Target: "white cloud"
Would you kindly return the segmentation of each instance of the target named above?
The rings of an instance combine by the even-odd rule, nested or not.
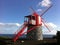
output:
[[[17,31],[17,30],[21,25],[22,24],[16,23],[0,23],[0,34],[11,34]]]
[[[49,26],[47,27],[56,28],[57,28],[57,24],[56,26],[55,24],[50,22],[51,23],[45,23]]]
[[[43,10],[41,9],[37,9],[37,12],[41,12]]]
[[[39,2],[38,5],[39,7],[40,5],[44,7],[49,7],[51,3],[51,1],[49,0],[42,0],[42,2]]]
[[[18,23],[0,23],[0,26],[4,26],[8,25],[13,26],[20,26],[20,24]]]
[[[37,12],[40,14],[44,11],[45,7],[50,7],[52,2],[50,1],[52,0],[43,0],[36,5],[41,8],[37,9]]]
[[[43,33],[43,34],[50,35],[56,35],[57,31],[55,30],[50,31],[52,32],[48,32],[48,31]]]
[[[12,34],[16,32],[19,28],[21,25],[22,24],[16,23],[0,23],[0,34]],[[49,22],[51,23],[46,23],[50,29],[51,31],[50,33],[47,29],[43,28],[43,34],[47,34],[48,36],[48,34],[53,35],[55,35],[57,31],[54,29],[57,29],[57,26],[53,23]],[[44,26],[44,25],[43,24],[43,26]]]
[[[56,24],[49,22],[51,23],[44,23],[47,25],[51,32],[48,31],[48,29],[44,28],[43,31],[44,34],[51,35],[56,35],[57,31],[56,28],[57,30],[57,25],[54,25]],[[44,25],[43,24],[43,26],[44,26]]]

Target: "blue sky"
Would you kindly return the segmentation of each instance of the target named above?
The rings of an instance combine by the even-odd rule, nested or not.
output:
[[[35,10],[37,9],[36,5],[42,0],[0,0],[0,22],[8,23],[13,22],[14,23],[18,22],[19,23],[23,23],[24,17],[26,15],[30,14],[32,12],[28,9],[32,6]],[[45,18],[48,22],[52,22],[58,25],[60,25],[60,7],[59,3],[60,5],[60,0],[51,0],[53,5],[53,6],[49,11],[45,13],[43,17],[44,17],[44,20]]]
[[[28,9],[32,6],[34,9],[35,10],[36,10],[40,7],[37,7],[37,4],[43,0],[0,0],[0,22],[3,23],[18,23],[22,24],[24,20],[24,16],[28,15],[32,12]],[[50,9],[48,9],[50,10],[46,12],[43,16],[43,17],[47,22],[51,22],[58,26],[60,26],[60,7],[59,3],[60,5],[60,0],[51,0],[51,1],[53,5],[54,6]]]

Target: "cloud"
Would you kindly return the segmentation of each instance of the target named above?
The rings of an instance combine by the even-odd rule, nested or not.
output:
[[[13,34],[20,28],[21,24],[17,23],[0,23],[0,34]],[[50,33],[46,28],[44,28],[43,29],[43,34],[52,35],[56,35],[57,30],[55,29],[57,29],[57,25],[53,24],[55,23],[49,22],[51,23],[46,23],[47,26],[48,24],[48,26],[51,31]],[[27,30],[28,29],[24,30],[27,31]],[[44,25],[42,26],[44,27]]]
[[[0,23],[0,34],[11,34],[17,31],[17,30],[21,25],[22,24],[16,23]]]
[[[14,26],[20,26],[20,24],[18,23],[0,23],[0,26],[7,26],[5,25]]]
[[[42,0],[42,2],[40,2],[39,1],[38,6],[42,5],[40,6],[44,7],[49,7],[51,5],[51,1],[49,0]]]
[[[49,26],[47,27],[56,28],[57,28],[57,24],[56,26],[55,24],[50,22],[51,23],[45,23]]]
[[[42,34],[49,35],[56,35],[57,31],[55,30],[50,31],[52,32],[45,32]]]
[[[47,31],[49,30],[45,28],[43,28],[43,33],[49,35],[56,35],[57,31],[57,25],[53,24],[55,23],[49,22],[51,23],[44,23],[47,25],[51,32]],[[43,25],[42,25],[43,27],[45,26]]]
[[[39,9],[37,9],[37,11],[40,15],[44,10],[46,6],[47,7],[51,6],[52,3],[51,0],[43,0],[37,4],[37,7],[39,7]]]
[[[48,28],[52,29],[53,27],[53,29],[57,28],[57,25],[53,24],[55,23],[50,22],[49,23],[45,23],[48,27]],[[43,26],[44,26],[43,22],[42,25]]]
[[[41,12],[43,10],[41,9],[37,9],[37,12]]]

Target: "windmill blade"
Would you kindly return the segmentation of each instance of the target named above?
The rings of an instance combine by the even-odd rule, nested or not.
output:
[[[34,14],[35,10],[31,7],[30,8],[30,9]]]
[[[46,24],[43,20],[42,18],[42,22],[44,25],[49,31],[50,32],[51,32],[47,25]]]
[[[43,11],[40,15],[41,16],[42,16],[53,6],[51,5]]]
[[[50,31],[48,32],[51,32],[47,25],[44,23],[43,23],[45,27]]]
[[[38,14],[31,6],[30,9],[31,10],[33,15],[38,15]]]

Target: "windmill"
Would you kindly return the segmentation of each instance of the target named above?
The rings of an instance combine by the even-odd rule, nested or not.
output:
[[[18,33],[14,36],[13,41],[16,42],[16,40],[24,34],[27,33],[27,37],[26,38],[34,40],[43,40],[42,29],[42,22],[44,24],[46,28],[50,31],[50,30],[46,24],[45,23],[42,17],[44,14],[44,13],[48,11],[48,8],[49,10],[52,6],[53,5],[50,6],[41,13],[40,16],[36,11],[35,12],[33,8],[31,8],[33,12],[32,14],[24,17],[24,19],[25,19],[23,24],[19,29]],[[29,29],[25,32],[24,32],[27,27]]]

